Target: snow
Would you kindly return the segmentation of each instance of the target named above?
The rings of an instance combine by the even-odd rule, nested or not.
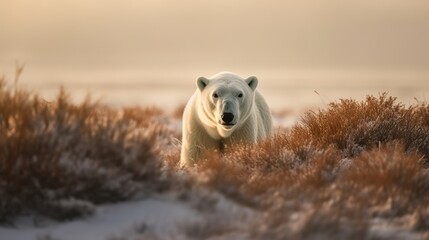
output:
[[[153,226],[152,230],[159,236],[163,236],[163,234],[173,234],[176,230],[177,223],[189,223],[196,221],[200,218],[199,213],[184,203],[161,196],[156,196],[148,199],[114,204],[99,205],[96,209],[96,213],[90,217],[62,223],[50,222],[47,226],[39,227],[35,226],[30,217],[21,218],[16,224],[15,228],[0,227],[0,233],[1,239],[15,240],[36,239],[46,236],[63,240],[73,240],[77,239],[86,240],[105,240],[113,236],[126,233],[143,224],[149,226]]]
[[[372,239],[385,239],[400,240],[404,239],[411,240],[415,240],[422,239],[420,235],[416,233],[414,233],[404,227],[396,226],[391,222],[387,220],[384,220],[379,218],[375,218],[372,222],[368,232],[369,234],[369,238]]]

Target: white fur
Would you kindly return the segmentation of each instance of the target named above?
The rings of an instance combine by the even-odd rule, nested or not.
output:
[[[186,105],[183,115],[182,144],[180,164],[182,167],[187,166],[191,166],[198,162],[201,152],[206,149],[219,149],[223,146],[227,146],[235,142],[245,142],[256,143],[256,141],[272,134],[272,121],[269,108],[262,96],[256,89],[259,80],[255,77],[249,77],[244,79],[232,73],[222,72],[208,78],[201,77],[197,79],[197,89]],[[234,119],[228,126],[222,119],[222,114],[226,112],[234,114]]]

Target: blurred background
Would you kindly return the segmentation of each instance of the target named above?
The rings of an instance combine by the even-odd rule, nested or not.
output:
[[[155,105],[167,109],[172,109],[185,102],[195,90],[195,79],[199,76],[209,76],[221,71],[231,71],[243,76],[256,75],[260,80],[259,90],[263,93],[274,110],[300,112],[310,108],[321,107],[340,98],[362,99],[367,95],[387,91],[405,103],[415,103],[415,98],[425,102],[429,97],[429,1],[415,0],[370,0],[352,1],[346,0],[304,1],[198,0],[120,0],[42,0],[38,1],[18,0],[0,0],[0,70],[9,80],[13,79],[16,60],[26,65],[19,84],[34,90],[49,99],[56,95],[61,84],[69,91],[74,99],[79,100],[88,92],[105,102],[116,106],[129,105]]]

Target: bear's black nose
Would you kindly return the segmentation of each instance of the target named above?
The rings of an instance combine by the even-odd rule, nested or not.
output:
[[[225,112],[221,117],[222,117],[222,121],[227,124],[231,123],[232,122],[234,118],[234,114],[233,113],[229,113]]]

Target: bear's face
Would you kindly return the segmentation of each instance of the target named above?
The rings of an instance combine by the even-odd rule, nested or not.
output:
[[[246,79],[243,79],[236,75],[229,73],[222,73],[209,78],[201,77],[197,79],[197,85],[200,92],[200,105],[203,110],[199,112],[199,116],[203,123],[213,128],[217,128],[217,134],[223,138],[229,137],[249,116],[254,103],[254,94],[258,81],[256,77],[250,77]],[[212,137],[217,137],[211,133]]]

